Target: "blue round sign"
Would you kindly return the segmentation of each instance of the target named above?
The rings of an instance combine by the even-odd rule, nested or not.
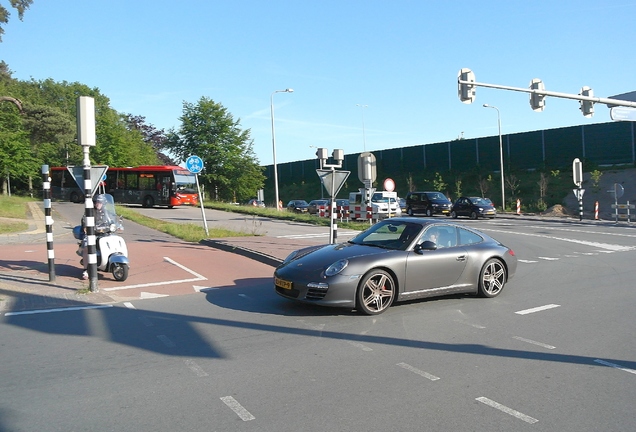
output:
[[[192,173],[196,173],[194,174],[200,173],[203,169],[203,162],[201,158],[197,156],[194,155],[187,158],[186,163],[186,168]]]

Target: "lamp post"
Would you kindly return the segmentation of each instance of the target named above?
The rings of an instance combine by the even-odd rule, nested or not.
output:
[[[272,134],[273,156],[274,177],[275,193],[275,205],[277,210],[280,211],[279,200],[278,176],[277,173],[276,150],[275,137],[274,112],[273,97],[275,93],[283,92],[292,93],[294,89],[288,88],[284,90],[278,90],[273,92],[270,97],[271,120]]]
[[[355,105],[362,108],[362,121],[363,141],[363,148],[366,153],[366,141],[365,132],[364,113],[364,108],[368,107],[368,105],[357,104]]]
[[[492,106],[488,104],[483,104],[483,107],[495,109],[497,111],[498,123],[499,142],[500,160],[501,184],[502,211],[505,211],[505,201],[504,180],[504,173],[503,150],[502,143],[501,124],[500,111],[496,106]]]

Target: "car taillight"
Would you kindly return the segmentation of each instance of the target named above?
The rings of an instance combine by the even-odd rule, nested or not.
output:
[[[515,254],[513,250],[512,249],[508,249],[508,251],[511,256],[515,256]]]

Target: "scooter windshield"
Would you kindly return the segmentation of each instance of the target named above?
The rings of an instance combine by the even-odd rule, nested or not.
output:
[[[104,212],[104,219],[101,224],[116,224],[119,229],[121,225],[116,213],[114,201],[113,196],[109,194],[100,194],[95,196],[95,202],[101,202],[103,207],[102,208]]]

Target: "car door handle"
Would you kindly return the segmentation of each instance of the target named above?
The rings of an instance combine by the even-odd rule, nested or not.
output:
[[[456,259],[456,261],[466,261],[466,255],[460,255],[462,256],[458,256]]]

